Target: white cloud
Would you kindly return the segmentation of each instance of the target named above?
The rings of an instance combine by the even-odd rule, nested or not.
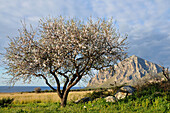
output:
[[[134,0],[136,1],[128,0],[61,0],[18,0],[1,0],[0,3],[0,47],[1,47],[0,51],[4,51],[2,48],[6,45],[7,41],[6,37],[7,35],[12,36],[17,36],[17,29],[21,27],[20,20],[25,19],[27,24],[32,24],[36,25],[39,18],[46,17],[50,15],[55,17],[61,15],[69,17],[76,17],[85,19],[90,16],[99,17],[104,17],[108,18],[112,17],[117,20],[119,28],[121,33],[128,33],[129,37],[128,41],[130,42],[130,51],[129,49],[130,54],[135,54],[144,58],[153,59],[156,63],[158,59],[166,65],[170,65],[170,52],[169,54],[170,36],[169,32],[170,26],[170,10],[169,3],[170,5],[170,0]],[[165,54],[161,53],[167,53]]]

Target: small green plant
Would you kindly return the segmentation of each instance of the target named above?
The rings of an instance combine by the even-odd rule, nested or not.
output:
[[[0,100],[0,107],[6,107],[10,105],[13,101],[15,99],[11,98],[13,99],[8,98],[4,98]]]
[[[22,109],[21,109],[16,112],[17,113],[28,113],[28,112]]]

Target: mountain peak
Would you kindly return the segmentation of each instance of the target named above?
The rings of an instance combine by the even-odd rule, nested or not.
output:
[[[133,58],[137,57],[139,56],[134,55],[130,56]]]
[[[135,55],[133,55],[128,58],[130,59],[142,59],[142,58]],[[144,59],[143,58],[143,60],[144,60]]]
[[[133,85],[137,83],[137,81],[141,80],[143,78],[150,78],[157,74],[161,72],[162,70],[161,66],[143,59],[135,55],[133,55],[123,61],[117,64],[119,66],[115,65],[115,73],[109,73],[108,71],[112,72],[111,71],[113,70],[105,70],[105,72],[100,73],[102,72],[97,73],[97,79],[93,78],[92,78],[88,84],[88,86],[109,87],[110,84],[116,83],[120,85],[126,83],[130,84],[128,85]]]

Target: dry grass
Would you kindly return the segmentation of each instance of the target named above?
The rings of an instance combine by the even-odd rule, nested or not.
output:
[[[57,94],[58,93],[0,93],[0,99],[5,98],[14,98],[14,102],[15,104],[20,103],[20,104],[29,103],[34,103],[34,102],[38,103],[45,102],[43,103],[54,102],[59,102],[60,100],[60,99]],[[88,93],[90,93],[93,91],[79,91],[75,92],[70,92],[68,96],[68,101],[73,101],[79,99],[83,97]]]

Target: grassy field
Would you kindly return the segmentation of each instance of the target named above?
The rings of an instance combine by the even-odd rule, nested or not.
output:
[[[0,93],[0,99],[5,98],[14,98],[14,99],[13,103],[16,104],[20,104],[35,103],[50,103],[59,102],[60,100],[60,99],[57,94],[58,93]],[[70,92],[68,96],[68,101],[73,101],[84,97],[87,93],[91,93],[93,91],[73,91],[75,92]]]
[[[12,94],[1,94],[0,96],[1,98],[8,97],[15,98],[14,102],[10,105],[7,107],[1,107],[0,109],[0,113],[59,113],[110,113],[143,113],[170,113],[170,94],[169,89],[170,83],[167,82],[163,83],[151,84],[138,88],[134,95],[129,96],[126,98],[115,103],[106,102],[105,99],[101,98],[96,100],[96,99],[87,103],[83,103],[77,104],[73,103],[72,99],[73,100],[83,97],[88,93],[88,96],[93,96],[100,93],[96,92],[92,92],[94,93],[84,91],[82,92],[70,92],[69,96],[69,100],[67,106],[64,108],[61,107],[58,98],[57,98],[55,93],[42,93],[38,94],[34,93],[26,93],[20,94],[16,93]],[[42,101],[37,101],[37,100],[41,100]]]

